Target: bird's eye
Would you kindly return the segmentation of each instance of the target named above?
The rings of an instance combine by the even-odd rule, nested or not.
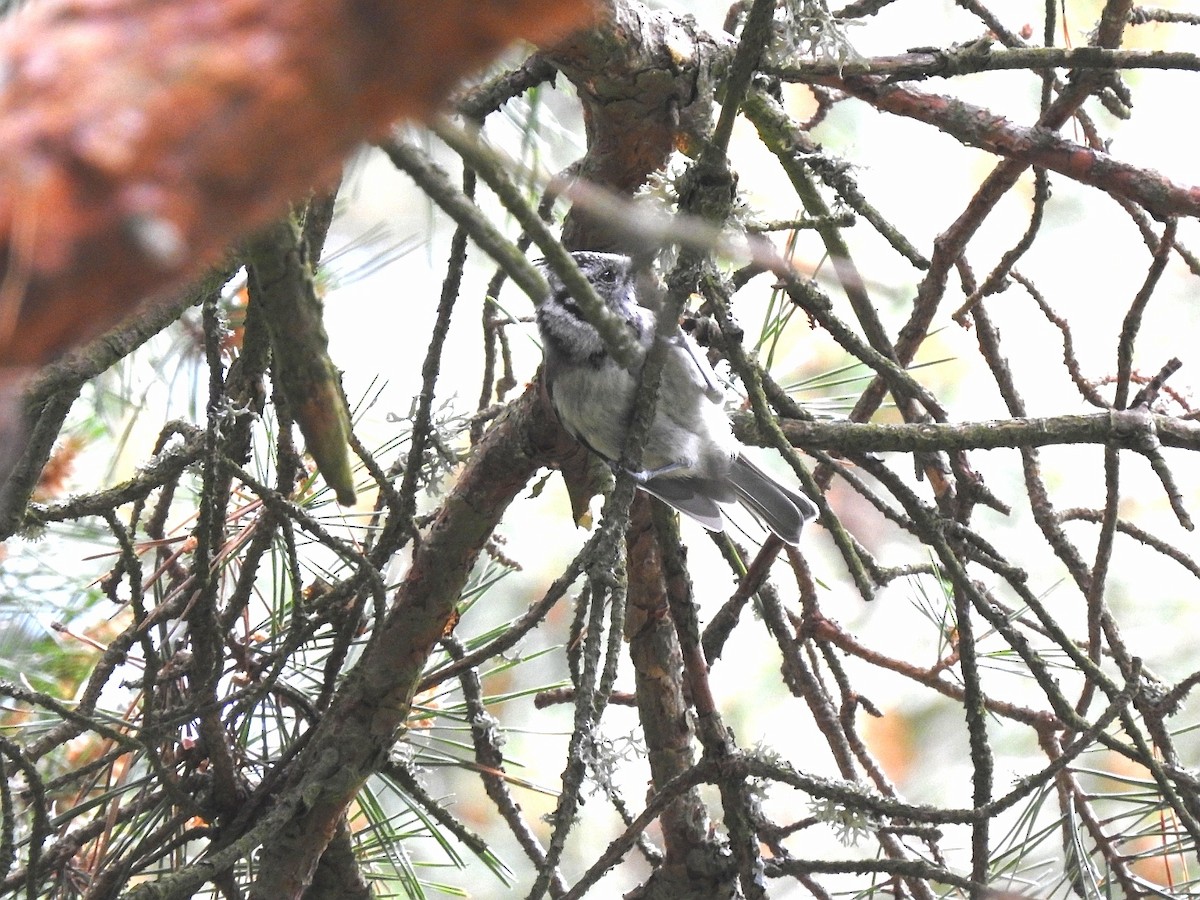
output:
[[[598,272],[598,280],[604,283],[614,283],[616,279],[616,270],[611,266],[605,266]]]

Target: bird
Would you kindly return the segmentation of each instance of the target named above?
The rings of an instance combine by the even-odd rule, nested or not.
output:
[[[797,545],[803,528],[819,512],[811,499],[771,478],[745,455],[745,447],[737,440],[724,407],[724,390],[702,351],[676,324],[666,335],[667,349],[656,413],[644,445],[641,471],[631,473],[639,488],[716,533],[725,529],[722,507],[736,502],[751,512],[763,525],[787,544]],[[542,339],[544,381],[554,411],[566,431],[616,470],[622,453],[645,358],[655,339],[656,313],[639,303],[639,286],[649,283],[627,255],[577,250],[570,255],[602,301],[627,329],[634,348],[634,363],[629,370],[611,356],[603,340],[558,276],[540,261],[551,290],[536,310],[536,323]]]

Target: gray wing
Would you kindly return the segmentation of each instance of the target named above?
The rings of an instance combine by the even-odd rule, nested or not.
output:
[[[757,516],[764,525],[785,542],[794,545],[798,545],[804,524],[817,516],[818,508],[809,498],[778,483],[755,465],[743,455],[739,454],[730,471],[730,478],[739,502]]]
[[[707,396],[713,402],[724,402],[725,392],[715,373],[701,349],[686,335],[682,331],[678,331],[667,340],[683,352],[680,356],[690,361],[694,370],[693,374],[698,376],[697,381],[704,389]]]
[[[710,531],[719,532],[724,531],[724,521],[718,503],[707,493],[701,489],[706,483],[699,479],[677,478],[664,477],[651,479],[638,485],[641,489],[661,500],[681,513],[690,517]]]

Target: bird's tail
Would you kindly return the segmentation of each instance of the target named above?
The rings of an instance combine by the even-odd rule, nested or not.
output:
[[[778,483],[740,453],[734,461],[729,477],[741,504],[752,512],[771,531],[785,542],[794,545],[799,543],[801,532],[804,524],[818,515],[818,508],[809,498]]]

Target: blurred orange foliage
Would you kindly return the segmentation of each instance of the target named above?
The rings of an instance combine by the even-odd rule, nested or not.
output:
[[[168,292],[218,259],[231,242],[281,215],[287,204],[332,181],[355,144],[382,134],[398,119],[430,116],[461,77],[487,62],[515,39],[549,42],[589,22],[593,10],[586,0],[155,0],[45,0],[11,17],[0,39],[0,267],[0,370],[35,367],[116,323],[138,301]]]

